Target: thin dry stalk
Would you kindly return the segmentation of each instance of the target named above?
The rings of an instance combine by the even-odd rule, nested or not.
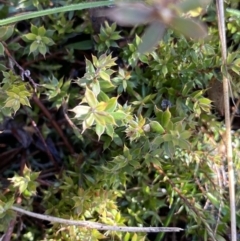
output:
[[[69,220],[61,218],[59,218],[47,215],[44,215],[28,211],[18,207],[12,206],[11,209],[19,213],[43,220],[49,221],[53,223],[61,223],[67,225],[76,226],[80,226],[85,228],[103,230],[111,231],[132,232],[178,232],[183,230],[183,229],[175,227],[134,227],[114,226],[107,225],[100,223],[88,221],[81,221]]]
[[[226,75],[227,71],[226,68],[227,52],[226,38],[225,29],[224,4],[223,0],[218,0],[216,1],[218,20],[218,25],[221,45],[222,59],[222,68],[226,69],[225,70],[225,73],[223,73],[223,83],[224,105],[225,118],[226,132],[226,139],[227,159],[228,165],[229,187],[230,204],[231,214],[231,240],[233,241],[237,241],[236,220],[236,215],[235,196],[234,175],[234,171],[232,154],[232,150],[231,127],[230,109],[229,98],[230,100],[229,93],[229,81]]]

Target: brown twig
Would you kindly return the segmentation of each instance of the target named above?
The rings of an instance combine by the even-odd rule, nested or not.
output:
[[[31,123],[35,130],[39,138],[44,146],[44,147],[49,158],[57,170],[59,170],[59,166],[55,159],[54,159],[52,154],[49,149],[46,143],[42,134],[37,126],[35,122],[28,113],[27,109],[24,107],[23,107],[25,111],[26,114],[31,121]]]
[[[231,124],[232,126],[233,121],[238,110],[238,108],[240,104],[240,98],[239,98],[232,113],[231,116]]]
[[[44,106],[35,94],[33,94],[32,98],[33,100],[38,106],[42,111],[48,118],[56,130],[63,140],[64,143],[67,147],[71,154],[75,154],[75,153],[72,147],[66,138],[60,127],[58,125],[56,121],[54,120],[49,112]],[[7,55],[13,62],[21,72],[21,76],[24,81],[24,77],[28,78],[34,87],[35,93],[36,91],[37,85],[31,77],[30,71],[28,70],[24,70],[12,56],[8,50],[6,44],[4,43],[3,42],[4,46],[5,52]],[[56,167],[56,163],[47,147],[47,146],[40,132],[34,123],[33,121],[32,124],[37,131],[38,134],[43,143],[50,158],[55,164]]]
[[[82,131],[74,124],[68,116],[67,113],[67,105],[65,101],[63,101],[62,106],[62,110],[65,118],[70,127],[76,131],[78,131],[76,132],[80,135],[82,135]]]
[[[57,123],[52,117],[50,113],[45,107],[42,103],[37,96],[37,95],[34,94],[32,98],[32,99],[36,105],[40,108],[46,117],[48,118],[52,125],[56,130],[61,137],[65,145],[68,149],[71,154],[73,155],[75,154],[74,150],[69,142],[65,136],[62,130]]]
[[[30,65],[35,64],[33,63],[39,62],[43,60],[46,61],[46,59],[51,59],[59,55],[63,55],[66,54],[62,51],[58,51],[60,52],[57,52],[53,54],[49,54],[44,57],[40,57],[36,59],[29,61],[23,63],[22,66],[24,68],[25,68]]]
[[[19,148],[11,149],[0,154],[0,161],[1,159],[0,166],[0,172],[2,173],[10,164],[13,158],[16,158],[21,151],[22,149],[22,147],[17,147]]]
[[[20,168],[19,173],[20,171],[20,175],[23,175],[24,171],[24,167],[26,166],[26,152],[23,148],[21,155]]]
[[[8,0],[4,1],[6,0],[1,0],[0,3],[1,3],[5,4],[9,6],[13,6],[14,4],[9,2]]]
[[[9,59],[11,59],[12,62],[16,65],[19,70],[20,70],[21,74],[20,74],[23,81],[25,78],[25,77],[30,81],[34,88],[34,90],[36,93],[37,85],[34,81],[31,76],[31,74],[29,70],[24,70],[12,56],[9,51],[5,43],[4,42],[0,42],[4,45],[4,50]]]
[[[16,222],[16,217],[10,221],[8,228],[2,239],[2,241],[9,241],[13,239],[11,239],[12,235]]]

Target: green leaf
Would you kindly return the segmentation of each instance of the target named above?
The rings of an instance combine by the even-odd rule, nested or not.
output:
[[[88,180],[88,182],[92,183],[90,184],[95,184],[95,181],[93,177],[89,175],[85,174],[83,174],[84,178]]]
[[[36,35],[38,35],[38,29],[35,25],[31,24],[31,32]]]
[[[129,241],[130,239],[130,233],[127,232],[124,237],[123,241]]]
[[[116,125],[114,118],[107,112],[96,112],[98,113],[94,113],[95,117],[97,116],[97,117],[102,119],[102,121],[103,119],[105,123],[110,124]]]
[[[99,102],[101,103],[97,103],[99,104],[95,107],[94,112],[98,111],[97,112],[105,111],[107,104],[106,102]]]
[[[39,45],[35,40],[30,46],[30,50],[29,54],[34,52],[38,49]]]
[[[5,41],[11,37],[14,31],[14,25],[10,25],[6,26],[1,26],[0,29],[0,41]]]
[[[82,132],[80,133],[84,133],[84,132],[88,127],[85,121],[83,121],[82,126]]]
[[[173,139],[177,138],[171,134],[166,134],[162,136],[163,137],[158,139],[159,143],[163,138],[164,142],[168,142],[173,141]]]
[[[184,139],[178,139],[176,143],[174,144],[180,147],[181,149],[190,150],[191,148],[191,144],[187,141]]]
[[[98,94],[99,94],[101,90],[100,85],[98,80],[96,80],[92,83],[92,87],[93,93],[96,95],[94,96],[98,96]]]
[[[42,43],[41,43],[38,48],[39,52],[44,56],[46,55],[47,49],[46,45]]]
[[[171,118],[171,114],[168,108],[167,110],[162,113],[161,118],[161,124],[164,126],[162,127],[167,127],[169,122]]]
[[[211,193],[209,192],[206,193],[206,194],[209,199],[214,206],[218,208],[220,204],[220,200]]]
[[[9,107],[14,110],[15,114],[19,109],[20,107],[20,103],[19,99],[14,99],[16,98],[9,97],[8,99],[7,97],[6,104],[5,103],[4,107]]]
[[[105,127],[101,125],[98,125],[97,123],[96,128],[96,133],[98,136],[98,140],[99,140],[105,129]]]
[[[108,124],[107,126],[106,124],[106,131],[107,135],[108,135],[113,139],[114,130],[112,125]]]
[[[102,91],[108,92],[112,91],[116,88],[111,82],[107,81],[103,81],[105,80],[101,81],[100,82],[100,86]]]
[[[31,107],[29,100],[27,97],[23,97],[25,98],[20,98],[20,102],[23,106],[24,105]]]
[[[0,71],[6,71],[7,69],[8,68],[4,65],[0,64]]]
[[[136,233],[135,232],[131,240],[134,241],[138,241],[138,237]]]
[[[32,33],[27,33],[29,34],[25,34],[24,37],[28,39],[28,40],[35,41],[37,37],[38,36]]]
[[[38,35],[43,36],[46,34],[46,28],[45,30],[44,26],[42,26],[38,28]]]
[[[47,45],[47,46],[51,46],[54,45],[54,41],[51,39],[47,37],[43,36],[44,37],[41,37],[43,43]]]
[[[180,138],[185,139],[189,139],[190,136],[191,138],[192,134],[190,131],[184,131],[180,133]]]
[[[86,128],[87,127],[88,128],[92,126],[94,122],[94,115],[92,114],[91,113],[87,119],[85,119]]]
[[[19,184],[19,193],[21,194],[27,189],[28,183],[26,182],[22,182],[20,186]]]
[[[106,72],[102,71],[101,71],[100,70],[99,75],[103,80],[110,82],[110,77]]]
[[[152,142],[153,145],[158,147],[159,146],[165,141],[162,137],[163,136],[158,135]]]
[[[94,113],[94,118],[96,122],[97,125],[106,126],[106,122],[105,121],[102,117],[103,116],[96,113]]]
[[[202,47],[202,52],[206,55],[212,55],[216,54],[215,50],[213,46],[209,44],[204,44]]]
[[[4,56],[4,53],[5,49],[2,43],[0,41],[0,56]]]
[[[202,94],[203,96],[203,90],[198,90],[193,92],[192,91],[191,95],[193,98],[197,98],[201,96]]]
[[[84,40],[86,41],[82,41],[75,43],[69,44],[65,46],[66,48],[80,50],[88,50],[92,49],[93,44],[91,40]]]
[[[183,86],[182,95],[185,96],[191,91],[192,87],[192,84],[191,86],[188,82],[188,84],[186,84]]]
[[[119,134],[118,136],[115,132],[113,138],[114,143],[118,146],[123,146],[123,142],[121,138],[119,136]]]
[[[77,106],[70,110],[68,111],[71,111],[75,113],[75,115],[76,113],[75,118],[80,118],[85,116],[89,113],[90,109],[90,107],[88,106],[81,105],[77,105]]]
[[[163,65],[162,67],[162,71],[164,78],[168,72],[167,66],[165,65]]]
[[[118,97],[114,97],[112,98],[109,100],[108,100],[106,104],[107,104],[105,110],[105,111],[109,112],[113,112],[116,108],[118,103],[117,102]]]
[[[99,62],[96,56],[92,55],[93,66],[94,65],[97,69],[99,66]]]
[[[13,51],[17,51],[21,48],[23,47],[18,43],[9,43],[8,46],[9,49]]]
[[[102,91],[101,90],[98,96],[98,99],[101,101],[107,102],[109,99],[108,95],[106,93]]]
[[[126,113],[120,110],[119,110],[115,112],[113,112],[111,113],[112,117],[116,120],[122,120],[126,118]]]
[[[152,121],[151,120],[150,125],[152,131],[157,133],[162,134],[165,132],[164,128],[161,126],[159,122],[155,121]]]
[[[204,105],[209,106],[210,105],[212,101],[210,99],[206,98],[202,98],[198,99],[198,100],[201,105]]]
[[[235,9],[228,8],[225,10],[233,15],[236,15],[234,16],[240,17],[240,11]]]
[[[89,105],[89,106],[93,108],[97,106],[98,102],[93,92],[87,87],[86,89],[85,96],[86,100]]]
[[[174,156],[175,152],[175,148],[172,142],[170,140],[169,142],[165,142],[163,145],[163,148],[165,152],[165,154],[171,158]]]

